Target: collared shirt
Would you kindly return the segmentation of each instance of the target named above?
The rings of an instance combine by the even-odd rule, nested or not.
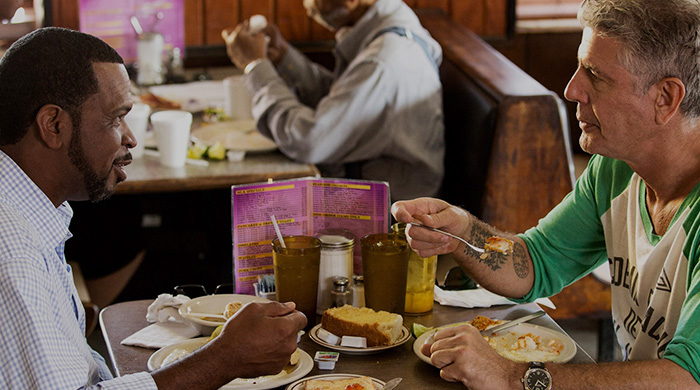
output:
[[[71,267],[65,262],[64,244],[71,235],[68,229],[73,212],[67,202],[56,207],[34,182],[4,153],[0,150],[0,325],[0,339],[2,343],[0,350],[0,389],[158,389],[150,374],[144,372],[113,379],[104,359],[88,345],[85,336],[85,314],[72,279]]]
[[[291,47],[277,70],[268,59],[258,64],[244,79],[253,100],[253,115],[262,134],[274,140],[283,153],[293,159],[318,164],[324,176],[357,178],[389,182],[393,201],[437,194],[443,177],[444,133],[441,84],[435,67],[443,60],[440,47],[420,24],[415,14],[400,0],[378,0],[353,27],[340,30],[336,36],[336,70],[331,72],[308,60],[303,54]],[[418,41],[392,33],[376,35],[387,27],[403,27],[426,42],[430,58]],[[353,166],[358,172],[351,174],[344,169]]]

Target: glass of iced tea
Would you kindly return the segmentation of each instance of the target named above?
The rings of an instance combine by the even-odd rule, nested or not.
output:
[[[321,242],[317,237],[303,236],[290,236],[282,238],[286,247],[282,247],[277,237],[272,242],[275,284],[278,302],[294,301],[296,305],[296,309],[304,313],[308,321],[307,329],[315,325],[321,246]]]
[[[405,312],[406,315],[418,315],[427,313],[432,311],[434,303],[434,288],[436,275],[437,261],[437,255],[426,257],[422,257],[412,250],[410,250],[408,265],[406,293]],[[396,223],[392,225],[392,233],[396,234],[405,239],[405,223]]]
[[[382,310],[399,314],[404,314],[407,276],[407,268],[410,249],[405,239],[396,234],[379,233],[365,236],[361,240],[361,248],[364,280],[365,300],[365,305],[375,310]]]

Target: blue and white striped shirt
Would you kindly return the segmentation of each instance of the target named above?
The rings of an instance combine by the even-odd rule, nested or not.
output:
[[[73,212],[67,202],[57,208],[32,180],[4,153],[0,150],[0,346],[0,389],[157,389],[151,375],[144,372],[113,379],[103,358],[88,345],[84,335],[85,327],[85,314],[73,282],[70,266],[66,262],[64,254],[65,241],[72,236],[68,229]]]

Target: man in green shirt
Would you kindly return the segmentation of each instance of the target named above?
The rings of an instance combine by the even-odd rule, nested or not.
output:
[[[451,252],[470,276],[487,289],[516,300],[529,301],[554,294],[607,261],[612,275],[612,311],[615,330],[625,361],[601,365],[568,365],[546,364],[547,374],[536,364],[530,364],[544,379],[534,386],[526,384],[528,364],[510,362],[494,353],[475,330],[467,327],[452,328],[436,333],[435,342],[422,347],[446,380],[461,382],[473,390],[488,389],[644,389],[652,388],[679,389],[700,388],[700,310],[700,275],[697,271],[700,255],[700,68],[700,3],[696,0],[585,0],[578,15],[584,27],[578,54],[579,65],[566,89],[565,98],[578,103],[577,116],[582,132],[579,144],[594,157],[571,193],[535,227],[520,235],[501,232],[479,221],[465,211],[436,199],[425,198],[395,203],[391,210],[397,220],[406,222],[415,220],[459,235],[481,246],[489,236],[506,237],[514,242],[513,250],[506,254],[494,253],[484,258],[449,237],[411,226],[406,231],[413,248],[422,256]]]

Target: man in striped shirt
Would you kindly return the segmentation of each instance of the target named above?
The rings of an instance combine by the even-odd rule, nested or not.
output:
[[[289,303],[252,304],[245,307],[227,323],[219,337],[188,357],[151,373],[140,373],[113,378],[103,359],[89,347],[84,336],[85,318],[64,253],[72,211],[67,201],[91,200],[98,201],[109,197],[118,183],[127,178],[123,167],[131,162],[130,149],[137,143],[123,119],[132,107],[130,83],[121,57],[103,41],[86,34],[59,28],[43,28],[35,31],[17,41],[0,61],[0,324],[0,341],[0,389],[78,389],[91,388],[114,389],[216,389],[237,377],[252,377],[279,372],[295,350],[297,332],[306,325],[306,318]]]

